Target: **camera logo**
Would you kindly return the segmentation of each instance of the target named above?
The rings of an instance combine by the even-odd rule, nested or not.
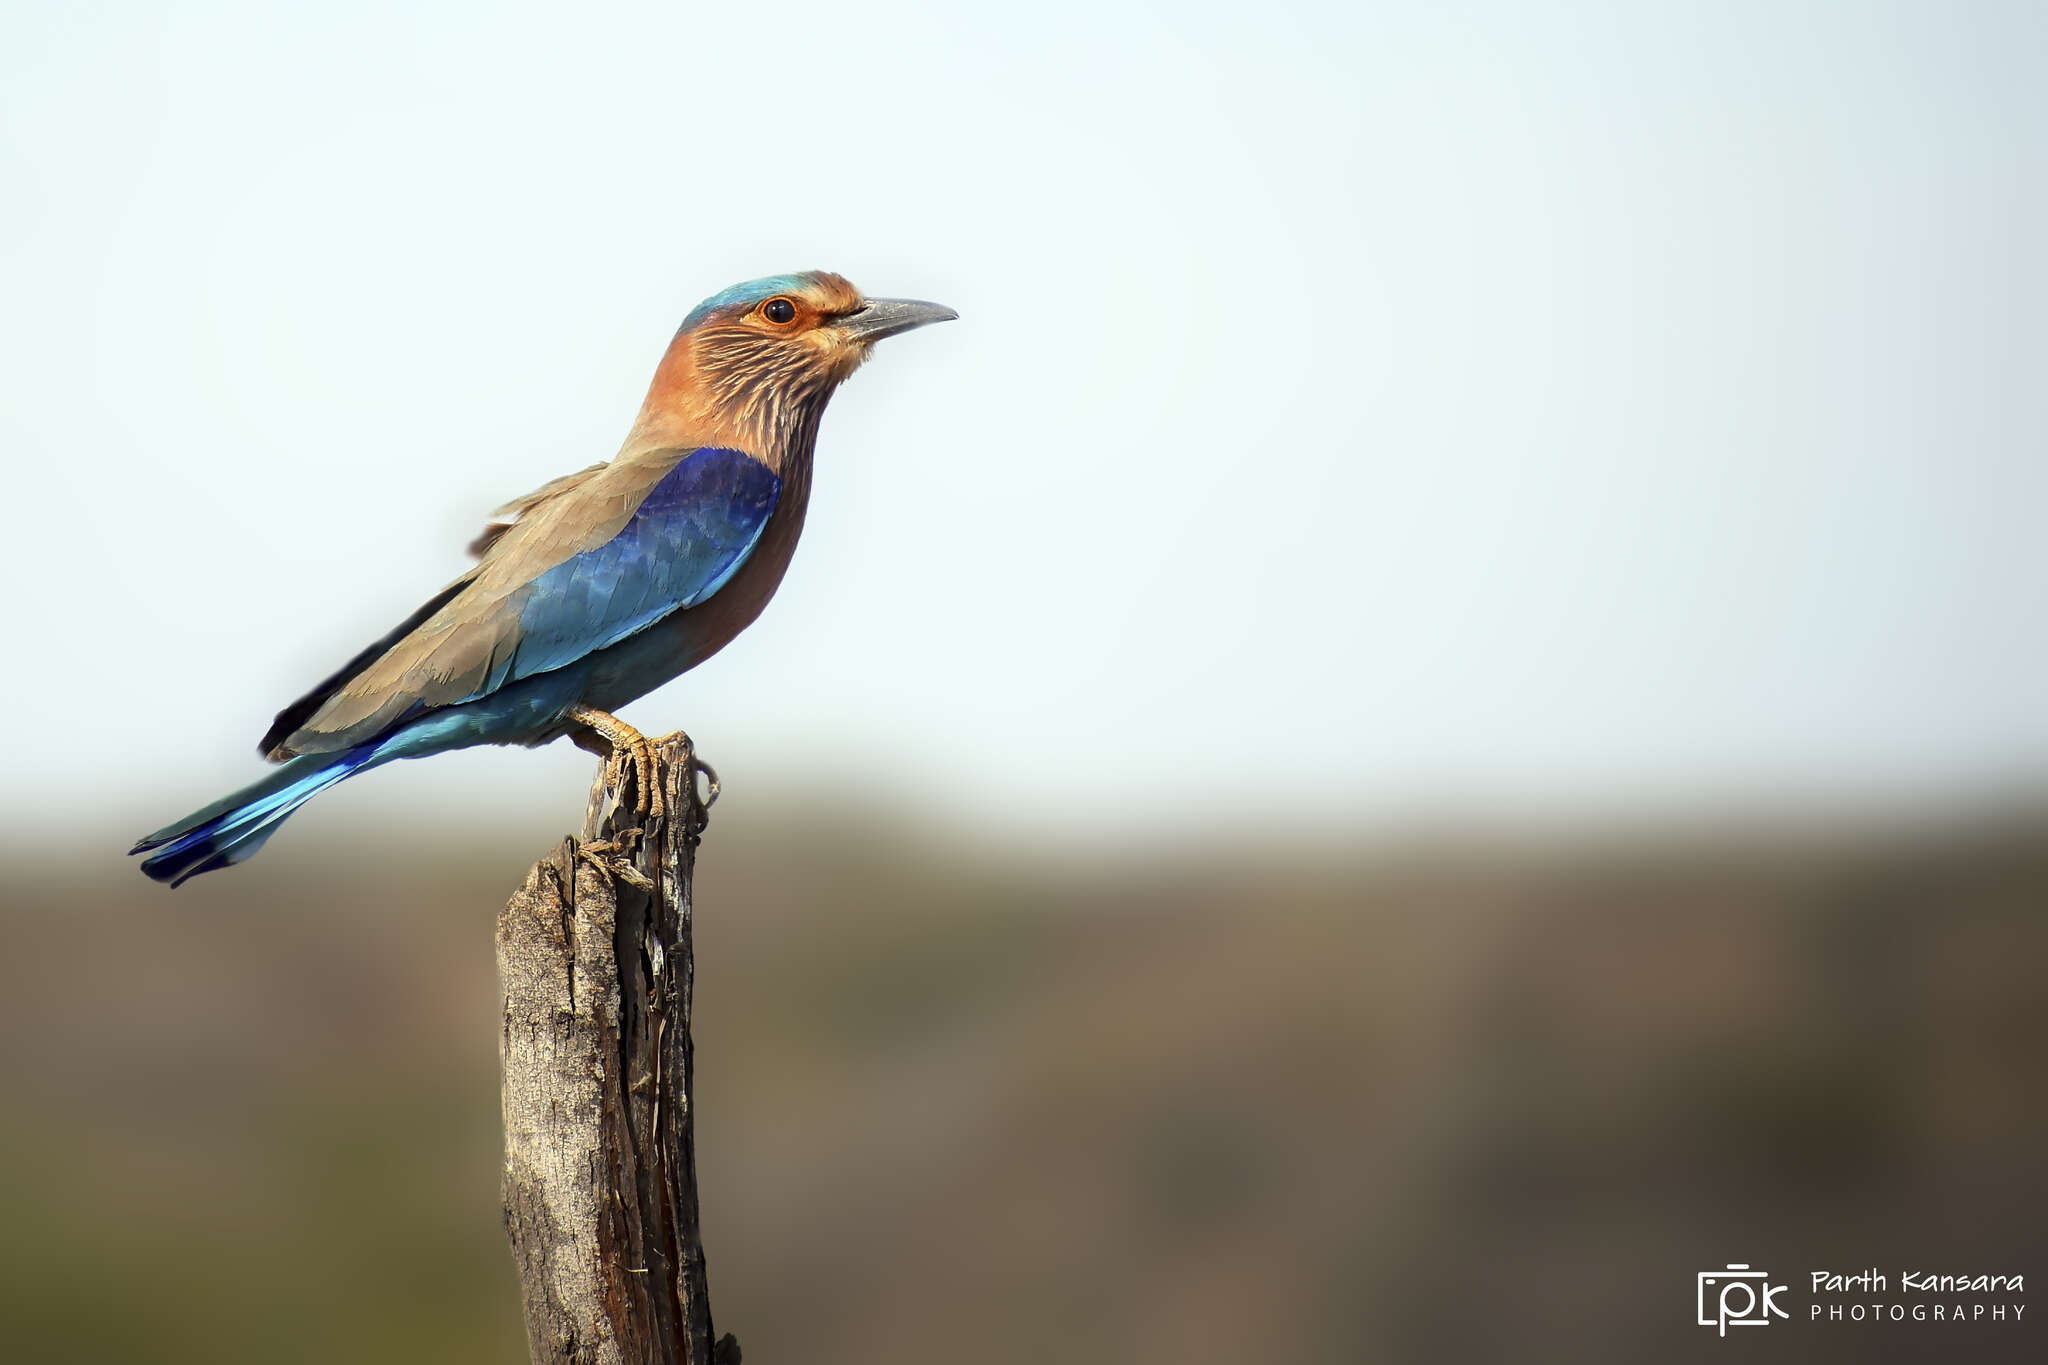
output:
[[[1699,1273],[1697,1277],[1696,1314],[1698,1326],[1718,1327],[1720,1336],[1725,1337],[1728,1326],[1768,1325],[1771,1315],[1786,1319],[1790,1315],[1776,1306],[1774,1300],[1787,1286],[1768,1284],[1767,1272],[1751,1269],[1745,1264],[1730,1263],[1724,1269]],[[1715,1316],[1709,1316],[1710,1290],[1715,1310]]]

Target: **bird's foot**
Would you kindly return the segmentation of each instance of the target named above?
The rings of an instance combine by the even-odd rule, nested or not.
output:
[[[664,806],[654,754],[654,743],[635,728],[606,712],[579,705],[569,711],[566,716],[604,739],[609,746],[607,785],[616,786],[623,780],[628,764],[634,771],[635,813],[643,820],[663,818]]]

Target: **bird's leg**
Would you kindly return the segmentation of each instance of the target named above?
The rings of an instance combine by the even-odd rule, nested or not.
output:
[[[643,819],[660,819],[664,813],[664,804],[657,778],[653,744],[640,732],[611,714],[579,704],[568,712],[567,716],[605,739],[611,749],[606,781],[614,786],[626,763],[631,762],[635,776],[636,814]]]
[[[629,749],[615,745],[603,735],[592,729],[580,727],[571,731],[569,735],[573,744],[605,760],[604,780],[607,787],[617,787],[621,781],[626,764],[631,760]]]

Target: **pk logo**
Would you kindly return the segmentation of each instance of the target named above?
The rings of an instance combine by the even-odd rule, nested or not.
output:
[[[1766,1272],[1751,1269],[1745,1264],[1731,1263],[1722,1270],[1699,1273],[1697,1277],[1696,1314],[1698,1326],[1718,1326],[1720,1336],[1725,1337],[1728,1326],[1768,1325],[1771,1315],[1786,1319],[1790,1315],[1776,1306],[1774,1300],[1787,1286],[1768,1284]],[[1709,1316],[1709,1289],[1719,1287],[1714,1297],[1715,1315]]]

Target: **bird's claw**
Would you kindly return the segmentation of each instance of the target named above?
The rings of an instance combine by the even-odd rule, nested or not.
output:
[[[568,718],[583,725],[604,739],[609,746],[606,771],[606,785],[615,789],[623,784],[627,764],[631,765],[634,777],[634,809],[643,822],[663,818],[664,802],[659,782],[653,742],[632,726],[605,712],[590,707],[576,706],[568,712]]]
[[[640,826],[614,836],[621,851],[630,836],[634,849],[644,837],[644,830],[667,818],[667,802],[657,750],[679,745],[683,758],[682,798],[687,837],[693,842],[702,831],[710,808],[721,794],[721,782],[715,769],[698,757],[689,736],[680,730],[652,740],[616,717],[593,708],[578,706],[567,712],[568,717],[590,732],[577,738],[578,744],[590,749],[589,734],[604,739],[606,746],[605,787],[614,794],[624,788],[629,767],[632,773],[633,807]],[[699,773],[707,785],[699,787]]]

